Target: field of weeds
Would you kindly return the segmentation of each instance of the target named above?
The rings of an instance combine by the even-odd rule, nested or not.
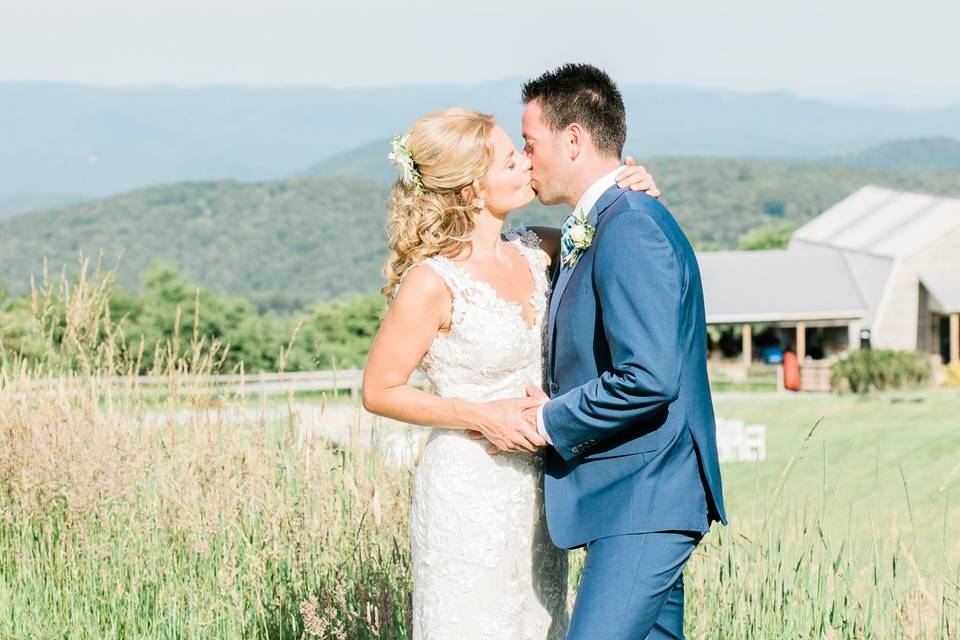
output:
[[[408,638],[411,585],[407,525],[412,469],[389,464],[371,441],[335,444],[298,424],[297,414],[227,421],[216,409],[246,402],[185,381],[215,370],[224,346],[197,334],[159,350],[154,373],[170,381],[160,389],[117,380],[138,355],[116,352],[110,337],[123,329],[104,313],[110,284],[94,278],[36,294],[37,318],[49,327],[50,357],[44,364],[4,358],[0,391],[0,638],[350,638]],[[958,393],[927,391],[860,401],[854,398],[717,400],[720,415],[768,425],[768,458],[763,462],[724,465],[731,524],[710,534],[692,558],[687,571],[687,633],[690,638],[960,638],[960,543],[956,543],[957,511],[950,502],[960,483]],[[575,551],[570,594],[574,598],[579,556]],[[143,421],[146,412],[168,418]]]

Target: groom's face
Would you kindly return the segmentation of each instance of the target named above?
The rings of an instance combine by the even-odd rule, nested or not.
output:
[[[531,186],[541,202],[547,205],[558,204],[567,201],[562,189],[564,182],[562,177],[565,167],[563,161],[563,148],[559,140],[560,136],[554,132],[544,123],[541,105],[538,100],[532,100],[524,109],[522,120],[522,134],[525,142],[524,151],[532,163]]]

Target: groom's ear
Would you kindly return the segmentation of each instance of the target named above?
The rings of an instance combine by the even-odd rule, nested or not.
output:
[[[568,125],[564,132],[564,141],[567,146],[569,156],[571,160],[576,160],[578,156],[582,153],[587,142],[586,130],[578,123],[575,122]]]

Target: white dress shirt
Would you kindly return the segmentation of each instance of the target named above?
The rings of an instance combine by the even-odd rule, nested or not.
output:
[[[625,167],[620,165],[617,169],[603,176],[596,181],[583,193],[578,201],[574,211],[582,211],[585,215],[589,213],[604,192],[610,187],[616,184],[616,177]],[[553,443],[546,429],[543,417],[543,408],[542,404],[537,413],[537,427],[539,435],[551,446]],[[551,363],[547,363],[548,368]]]

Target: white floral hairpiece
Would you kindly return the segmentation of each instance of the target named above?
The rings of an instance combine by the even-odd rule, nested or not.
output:
[[[391,144],[392,151],[388,156],[388,158],[398,170],[403,184],[409,186],[413,186],[419,191],[423,191],[423,185],[421,177],[414,164],[412,153],[406,145],[410,135],[408,134],[402,136],[398,135],[393,137]]]

